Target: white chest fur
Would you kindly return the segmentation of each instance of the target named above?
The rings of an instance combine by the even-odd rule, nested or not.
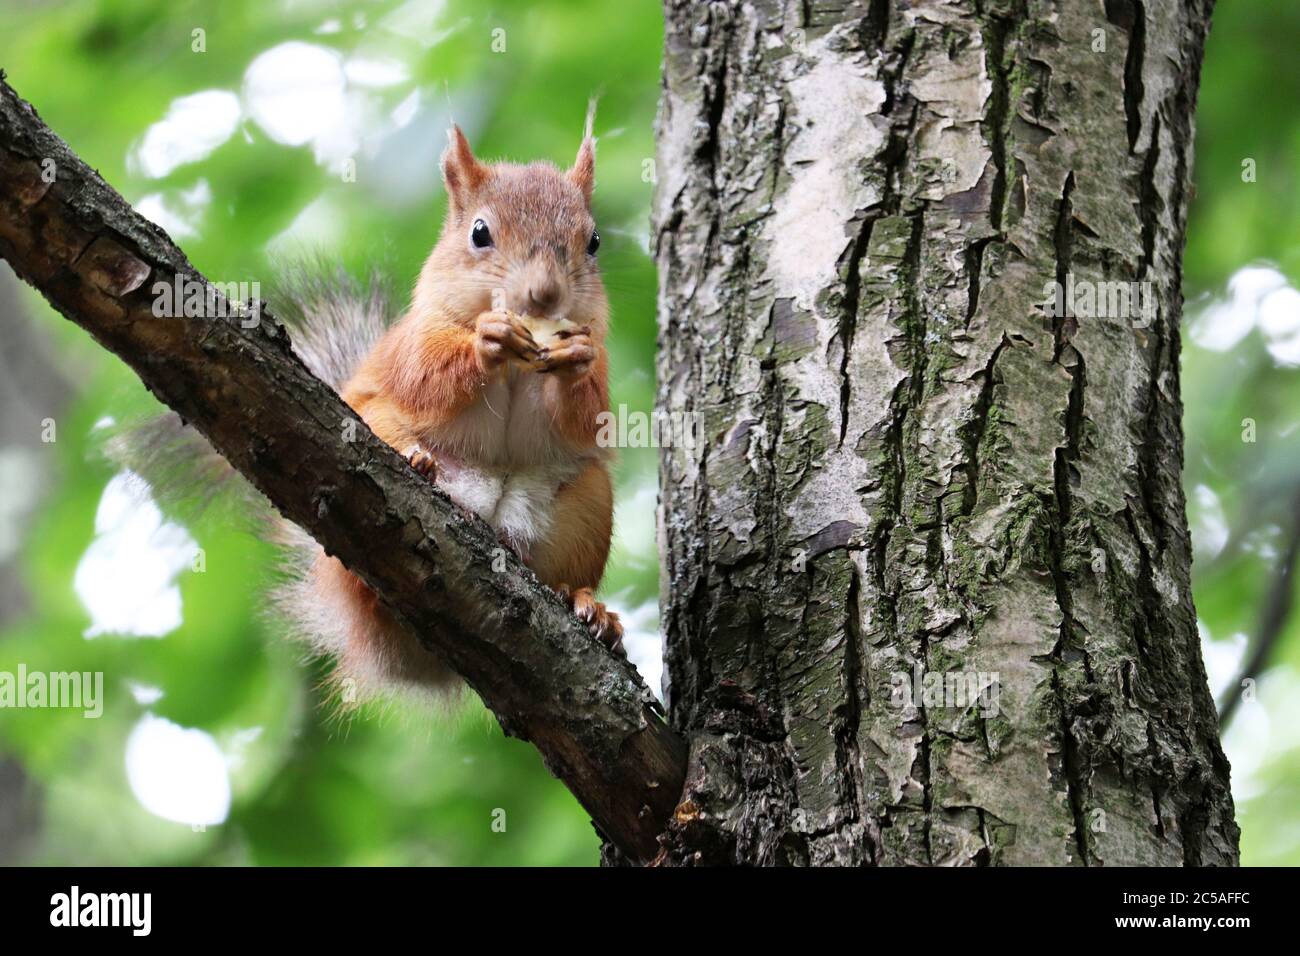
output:
[[[517,552],[526,555],[535,543],[546,538],[551,529],[555,498],[560,486],[576,478],[587,457],[574,452],[559,441],[543,396],[546,378],[536,372],[512,370],[487,386],[482,396],[453,421],[426,435],[426,443],[439,453],[438,483],[457,503],[488,521]]]

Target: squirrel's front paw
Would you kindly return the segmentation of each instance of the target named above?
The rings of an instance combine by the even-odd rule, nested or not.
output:
[[[478,361],[484,371],[493,371],[501,367],[507,359],[514,358],[529,365],[538,359],[538,349],[531,333],[518,316],[507,312],[486,312],[479,315],[476,322],[475,350]]]
[[[583,327],[576,330],[557,332],[550,346],[540,350],[534,366],[540,373],[555,373],[566,378],[578,378],[587,374],[596,358],[596,350],[591,338],[589,327]]]
[[[623,627],[617,613],[607,609],[605,605],[594,598],[594,591],[590,588],[581,588],[574,590],[562,584],[556,590],[573,611],[576,617],[587,626],[592,635],[612,651],[622,657],[626,657],[626,652],[623,646]]]
[[[416,471],[431,481],[435,481],[437,477],[437,463],[435,458],[429,451],[419,444],[414,444],[405,450],[404,456]]]

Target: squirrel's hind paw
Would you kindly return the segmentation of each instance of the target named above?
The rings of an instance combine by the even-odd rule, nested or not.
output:
[[[404,456],[415,470],[430,481],[435,481],[437,477],[437,460],[429,451],[419,444],[413,444],[404,451]]]
[[[623,645],[623,627],[617,614],[595,599],[592,588],[580,588],[572,591],[567,585],[560,585],[556,590],[572,609],[576,617],[587,626],[592,635],[609,649],[620,656],[626,657],[626,651]]]

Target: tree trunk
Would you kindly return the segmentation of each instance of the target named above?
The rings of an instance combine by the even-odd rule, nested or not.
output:
[[[660,286],[660,412],[697,415],[705,441],[665,448],[661,459],[664,622],[672,722],[693,741],[686,790],[674,816],[666,860],[770,864],[1236,864],[1238,831],[1198,642],[1183,494],[1179,354],[1180,286],[1195,97],[1211,0],[816,2],[668,2],[655,217]],[[1121,282],[1137,296],[1128,309],[1100,305]],[[1052,300],[1053,282],[1073,295]]]

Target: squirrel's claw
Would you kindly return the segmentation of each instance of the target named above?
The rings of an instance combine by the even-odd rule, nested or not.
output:
[[[437,476],[437,465],[436,458],[420,444],[413,444],[404,451],[404,456],[415,470],[430,481],[435,481]]]
[[[556,371],[576,377],[586,374],[590,369],[596,357],[596,350],[591,340],[589,330],[585,329],[557,336],[559,340],[558,345],[540,350],[534,366],[538,372],[545,373]]]
[[[594,599],[594,593],[591,588],[581,588],[574,590],[563,584],[555,589],[581,622],[586,624],[593,637],[619,656],[626,657],[626,652],[622,642],[624,632],[618,614],[607,609],[606,605]]]
[[[532,364],[537,360],[539,351],[531,333],[518,317],[511,313],[493,312],[481,315],[476,324],[477,348],[483,366],[489,369],[497,367],[509,357],[513,357],[525,363]]]

